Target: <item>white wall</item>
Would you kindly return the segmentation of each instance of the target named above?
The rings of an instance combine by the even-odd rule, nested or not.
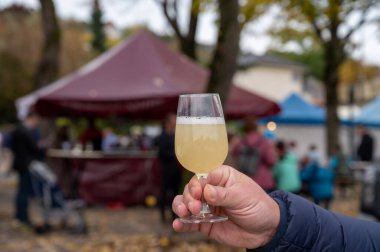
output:
[[[238,86],[242,88],[247,90],[252,91],[258,94],[271,99],[275,101],[281,101],[291,93],[295,92],[300,94],[302,91],[302,75],[300,71],[294,68],[277,67],[265,66],[256,66],[244,70],[240,70],[235,74],[234,79],[234,83]]]
[[[311,144],[315,144],[318,148],[324,160],[325,158],[325,140],[324,136],[325,132],[324,127],[320,126],[296,125],[278,125],[276,132],[277,138],[283,140],[287,142],[294,141],[297,143],[297,148],[296,152],[299,157],[303,157],[307,152]]]

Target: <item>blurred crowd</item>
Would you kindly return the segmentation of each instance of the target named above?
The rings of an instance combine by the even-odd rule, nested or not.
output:
[[[334,152],[327,160],[323,160],[319,149],[314,143],[310,143],[308,150],[298,150],[297,142],[276,139],[276,135],[263,131],[255,117],[248,117],[243,121],[239,134],[228,131],[229,145],[229,153],[225,163],[238,169],[256,181],[265,191],[270,192],[278,189],[310,197],[316,203],[328,209],[334,196],[335,186],[343,197],[349,196],[354,185],[354,171],[351,163],[356,160],[368,162],[373,161],[375,141],[368,130],[363,125],[356,128],[361,140],[357,148],[356,158],[352,158],[342,152],[340,146],[335,146]],[[19,183],[15,203],[15,218],[24,225],[31,226],[28,214],[28,199],[32,190],[30,182],[30,173],[28,169],[33,161],[38,160],[44,162],[47,148],[76,151],[100,151],[107,152],[131,150],[137,151],[156,150],[161,166],[161,176],[162,185],[159,200],[159,209],[162,222],[167,222],[167,212],[175,195],[180,193],[181,187],[190,177],[177,161],[174,146],[176,118],[176,114],[170,114],[165,117],[159,129],[149,131],[142,128],[131,128],[129,135],[117,135],[111,127],[104,127],[100,130],[93,119],[87,119],[87,127],[78,136],[75,142],[72,136],[72,129],[67,125],[58,128],[52,140],[42,139],[39,127],[39,118],[37,114],[31,113],[17,128],[7,128],[0,136],[0,146],[8,148],[13,151],[13,169],[18,175]],[[176,216],[171,211],[171,220]],[[296,154],[304,152],[302,156]]]
[[[94,119],[87,119],[87,127],[79,135],[76,139],[72,135],[72,129],[67,125],[58,128],[55,140],[53,144],[53,148],[60,149],[69,150],[73,149],[77,150],[109,152],[123,150],[149,150],[153,149],[153,138],[155,133],[149,135],[149,128],[145,128],[137,126],[131,128],[128,134],[116,134],[114,128],[106,126],[108,127],[99,128],[97,127]]]
[[[244,134],[240,137],[235,134],[229,134],[230,153],[227,163],[239,169],[247,175],[251,177],[264,189],[269,192],[276,190],[282,190],[310,197],[318,204],[328,209],[334,196],[335,186],[342,197],[346,197],[351,194],[355,183],[353,162],[357,161],[368,162],[372,162],[374,153],[375,140],[366,127],[361,125],[357,127],[357,133],[360,137],[360,141],[354,158],[344,153],[339,145],[335,146],[333,153],[329,156],[327,160],[322,160],[322,154],[315,143],[310,143],[308,150],[298,150],[297,142],[293,141],[286,141],[279,139],[275,139],[272,134],[267,134],[261,131],[258,123],[254,117],[249,117],[245,119],[243,130]],[[245,167],[256,167],[256,169],[250,170]],[[296,155],[303,152],[303,156]]]
[[[66,124],[62,126],[54,127],[55,129],[52,133],[50,128],[48,134],[42,137],[41,130],[41,126],[31,129],[41,149],[45,149],[50,148],[63,150],[82,151],[97,151],[108,152],[126,150],[150,150],[154,149],[154,139],[159,132],[159,127],[152,127],[132,126],[126,134],[116,134],[114,128],[108,126],[102,127],[98,127],[95,119],[89,118],[86,122],[86,126],[84,130],[79,131],[69,124]],[[0,130],[0,146],[4,149],[11,149],[12,139],[12,134],[18,126],[8,125]]]

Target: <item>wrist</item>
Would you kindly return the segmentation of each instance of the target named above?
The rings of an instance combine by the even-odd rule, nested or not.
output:
[[[266,245],[272,241],[278,231],[280,223],[281,214],[280,213],[280,207],[278,203],[274,199],[270,198],[271,199],[268,204],[268,212],[273,212],[273,215],[271,216],[270,223],[266,232],[263,233],[263,239],[260,247],[262,247]]]
[[[286,203],[282,200],[281,196],[281,192],[274,192],[270,194],[270,195],[277,206],[276,210],[275,210],[279,215],[279,221],[275,229],[273,228],[271,229],[272,233],[274,230],[274,235],[271,236],[270,233],[267,237],[271,237],[270,241],[266,238],[262,246],[254,250],[247,249],[247,251],[263,252],[270,251],[274,251],[278,246],[281,240],[285,234],[288,226],[288,211]],[[274,225],[277,222],[273,222]],[[276,211],[278,210],[279,212]]]

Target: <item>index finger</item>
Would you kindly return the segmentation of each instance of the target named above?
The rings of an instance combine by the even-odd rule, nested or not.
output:
[[[188,187],[188,191],[190,194],[192,198],[199,200],[201,198],[202,194],[202,186],[200,182],[196,176],[193,176],[191,180],[189,182],[187,186]]]

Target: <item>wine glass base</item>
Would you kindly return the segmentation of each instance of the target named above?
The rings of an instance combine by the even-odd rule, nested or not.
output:
[[[180,220],[182,223],[191,224],[208,223],[212,223],[223,222],[228,220],[228,217],[224,216],[218,216],[211,213],[204,213],[206,214],[192,215],[185,217],[180,218]]]

